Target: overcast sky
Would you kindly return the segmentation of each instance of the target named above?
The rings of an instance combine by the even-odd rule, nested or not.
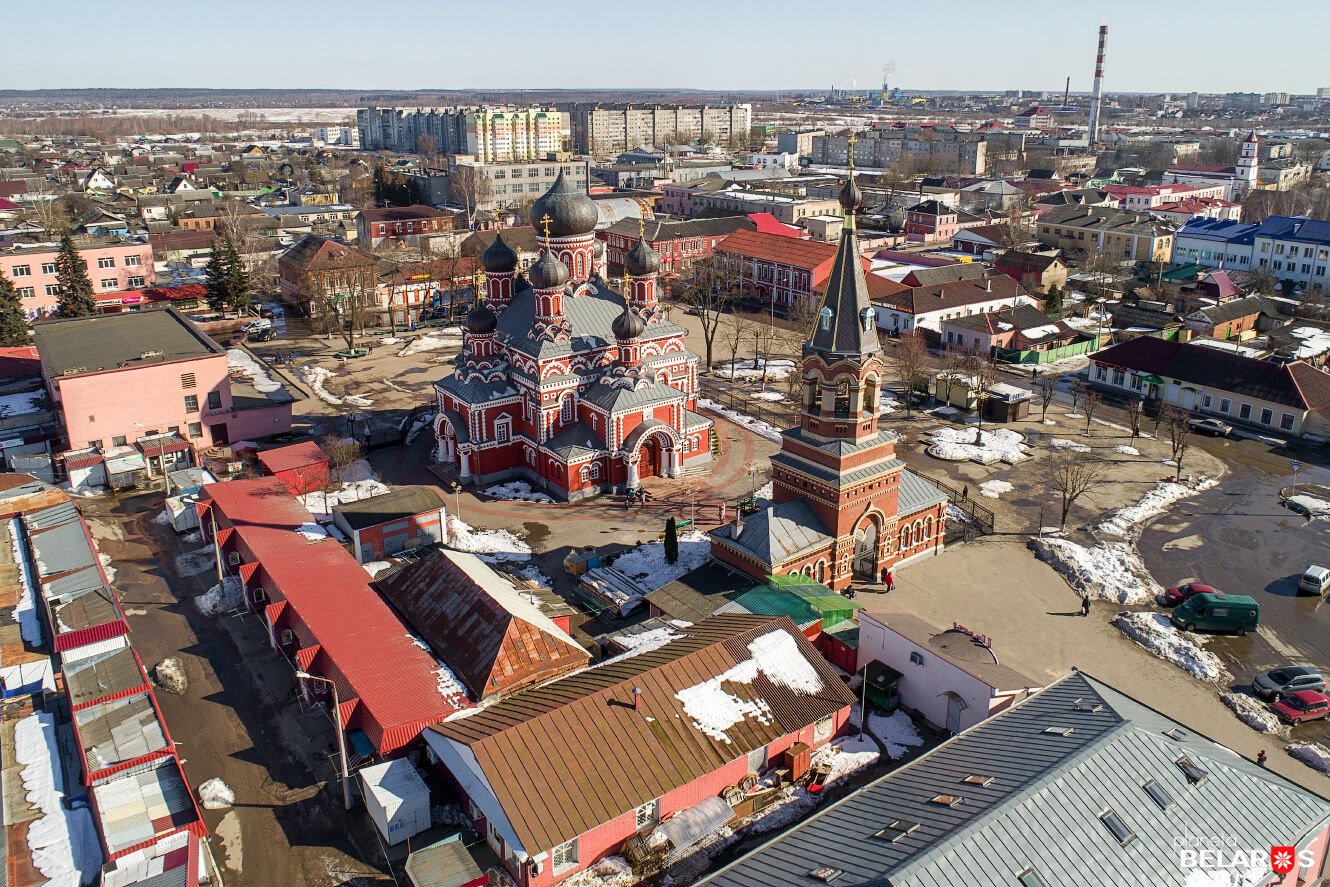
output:
[[[1007,2],[891,0],[756,0],[657,0],[651,3],[440,0],[228,0],[222,3],[187,0],[69,0],[55,5],[28,2],[4,4],[9,36],[0,61],[0,88],[117,87],[323,87],[357,89],[468,88],[691,87],[709,89],[783,89],[880,84],[884,65],[895,61],[894,83],[909,89],[1062,89],[1068,75],[1074,92],[1090,90],[1098,24],[1110,25],[1105,90],[1164,92],[1286,91],[1305,94],[1330,84],[1330,8],[1325,0],[1285,0],[1269,8],[1246,0],[1116,0],[1109,2],[1014,0]]]

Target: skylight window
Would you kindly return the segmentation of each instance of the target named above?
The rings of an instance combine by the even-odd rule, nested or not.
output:
[[[1143,787],[1146,792],[1155,803],[1163,810],[1168,811],[1175,803],[1175,801],[1165,788],[1152,779],[1146,782]]]
[[[1101,820],[1121,845],[1125,845],[1134,840],[1136,836],[1115,811],[1110,808],[1100,815]]]
[[[893,843],[897,843],[920,827],[919,823],[907,820],[897,819],[887,824],[884,828],[874,834],[874,837]]]
[[[830,866],[822,866],[809,872],[808,876],[824,883],[831,883],[845,872],[841,870]]]
[[[1187,736],[1186,732],[1179,728],[1173,727],[1163,733],[1163,734],[1176,741],[1181,741],[1188,737]]]
[[[1058,726],[1048,726],[1041,732],[1050,735],[1056,735],[1064,737],[1069,737],[1074,734],[1074,729],[1070,727]]]
[[[941,806],[954,807],[958,806],[963,800],[962,796],[946,794],[938,794],[930,799],[930,803]]]
[[[1038,871],[1032,868],[1027,868],[1016,877],[1021,887],[1047,887],[1046,883]]]
[[[970,774],[962,779],[961,782],[966,784],[984,786],[989,786],[995,781],[995,777],[987,775],[977,774]]]
[[[1194,785],[1202,784],[1208,780],[1209,773],[1198,766],[1187,757],[1183,756],[1174,762],[1182,771],[1190,783]]]

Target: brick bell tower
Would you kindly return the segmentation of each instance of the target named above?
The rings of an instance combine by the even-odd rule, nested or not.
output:
[[[803,347],[801,425],[783,432],[782,450],[772,458],[773,498],[777,505],[803,497],[834,537],[827,585],[837,590],[846,588],[854,576],[876,580],[892,559],[892,542],[896,534],[898,498],[903,463],[894,456],[895,435],[879,429],[880,397],[885,375],[874,310],[871,305],[857,245],[854,213],[863,198],[851,173],[839,196],[846,220],[823,301],[810,336]]]

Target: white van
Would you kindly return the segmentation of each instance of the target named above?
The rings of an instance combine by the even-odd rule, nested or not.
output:
[[[272,328],[272,320],[260,317],[250,321],[243,326],[243,331],[251,334],[262,330]]]
[[[1325,567],[1316,565],[1309,565],[1298,581],[1298,591],[1315,594],[1323,594],[1330,590],[1330,570]]]

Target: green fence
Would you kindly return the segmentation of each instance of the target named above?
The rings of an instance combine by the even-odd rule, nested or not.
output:
[[[1066,346],[1042,351],[994,348],[994,359],[1001,362],[1017,364],[1038,364],[1054,362],[1066,358],[1092,352],[1099,349],[1099,337],[1092,337]]]

